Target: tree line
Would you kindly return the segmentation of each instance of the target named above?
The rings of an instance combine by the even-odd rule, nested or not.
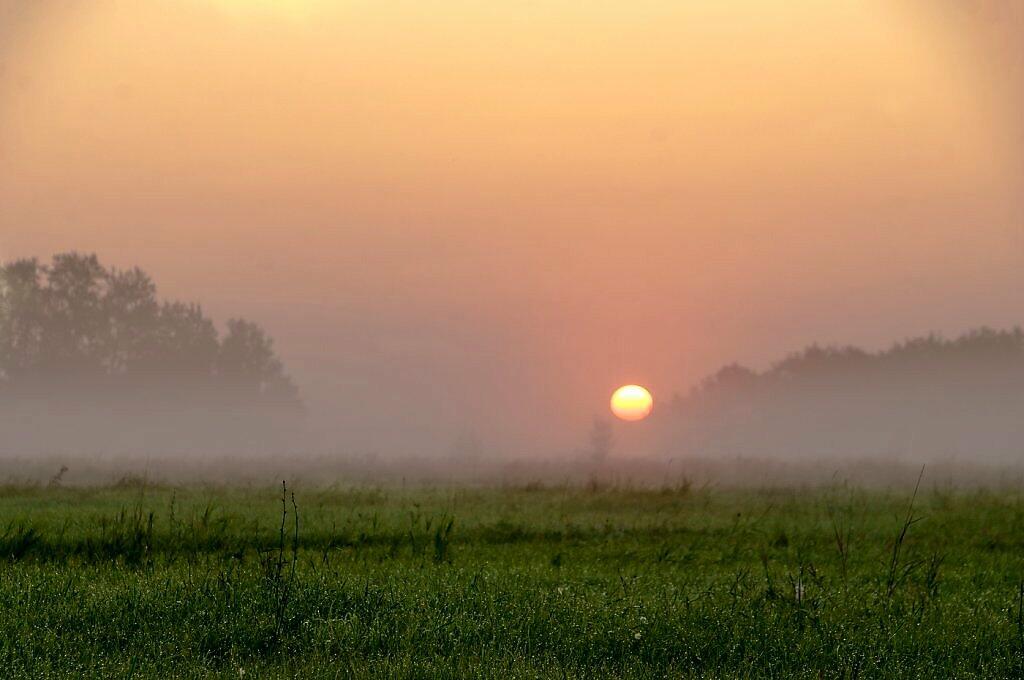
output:
[[[705,455],[789,458],[869,457],[950,458],[1012,462],[1024,460],[1024,333],[1020,328],[997,330],[982,327],[949,340],[935,334],[898,343],[874,353],[854,347],[823,347],[815,345],[790,355],[761,372],[736,364],[726,366],[674,401],[670,444],[673,449]]]
[[[35,429],[59,427],[59,420],[78,420],[82,438],[92,429],[84,416],[107,421],[127,431],[144,421],[146,415],[188,427],[197,424],[181,422],[185,414],[205,417],[204,431],[216,430],[216,418],[245,419],[246,414],[256,415],[245,426],[253,427],[268,414],[297,416],[303,409],[298,390],[275,351],[272,340],[258,324],[240,318],[230,319],[223,334],[197,303],[159,300],[154,280],[139,268],[121,269],[104,266],[95,255],[71,252],[55,255],[49,263],[23,258],[0,266],[0,401],[4,406],[8,434],[19,433],[24,439],[45,440]],[[144,419],[130,424],[127,416]]]

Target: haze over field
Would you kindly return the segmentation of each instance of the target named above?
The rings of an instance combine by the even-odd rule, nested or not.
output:
[[[161,297],[200,302],[220,327],[237,314],[264,325],[303,396],[313,444],[352,453],[437,455],[470,438],[497,455],[541,455],[578,449],[617,386],[636,382],[652,389],[658,410],[723,366],[737,361],[759,370],[812,342],[884,349],[894,341],[935,331],[953,337],[976,326],[1011,328],[1024,318],[1024,8],[1013,0],[845,0],[543,3],[124,0],[0,0],[0,262],[80,250],[118,267],[139,266],[154,277]],[[619,427],[622,450],[649,444]]]

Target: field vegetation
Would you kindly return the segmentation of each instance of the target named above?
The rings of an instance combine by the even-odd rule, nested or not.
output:
[[[870,491],[838,484],[816,489],[732,490],[693,487],[685,482],[651,490],[602,486],[478,488],[171,488],[127,480],[111,487],[8,486],[0,492],[0,664],[7,677],[81,676],[106,677],[686,677],[1018,677],[1024,674],[1024,504],[1019,492],[933,488]]]

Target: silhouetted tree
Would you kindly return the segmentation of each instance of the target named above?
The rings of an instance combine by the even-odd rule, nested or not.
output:
[[[102,334],[106,343],[105,354],[105,367],[108,373],[117,375],[136,370],[142,370],[154,360],[154,351],[159,337],[160,307],[156,297],[156,286],[144,272],[137,268],[126,271],[112,270],[106,274],[106,284],[102,300],[102,311],[107,319]]]
[[[37,261],[33,259],[19,261],[4,265],[0,271],[0,375],[6,382],[19,381],[41,366],[43,352],[43,338],[45,331],[45,297],[41,283],[43,272]]]
[[[259,325],[240,319],[229,320],[223,340],[197,304],[158,301],[155,283],[140,269],[105,269],[95,255],[66,253],[57,255],[46,266],[31,258],[7,263],[0,267],[0,392],[7,429],[29,428],[27,440],[42,440],[46,430],[57,430],[61,419],[79,424],[69,430],[84,441],[90,427],[103,418],[83,419],[88,409],[101,410],[108,421],[111,414],[123,414],[123,430],[144,422],[144,410],[177,438],[184,439],[196,432],[216,432],[218,414],[233,413],[235,431],[245,431],[236,418],[252,412],[254,432],[274,426],[268,417],[275,413],[295,413],[302,409],[297,389],[274,351],[272,340]],[[188,413],[189,423],[171,421]]]
[[[453,463],[473,465],[479,462],[483,456],[483,446],[481,440],[474,430],[468,429],[460,433],[456,438],[451,448],[450,457]]]
[[[43,347],[43,369],[68,375],[84,376],[102,374],[112,331],[109,323],[108,310],[103,301],[108,274],[100,265],[95,255],[85,256],[71,253],[54,256],[52,265],[44,269],[47,284],[43,291],[44,310]]]
[[[598,417],[594,419],[590,435],[590,455],[592,460],[598,464],[606,460],[610,454],[614,443],[614,432],[611,424],[607,419]]]
[[[272,403],[288,403],[297,399],[297,390],[289,377],[284,373],[283,366],[273,351],[273,342],[257,324],[240,319],[233,319],[228,322],[228,331],[221,344],[217,364],[218,373],[226,385],[247,397],[264,399]]]
[[[150,350],[152,357],[152,365],[162,371],[187,378],[208,377],[215,375],[220,349],[217,331],[212,321],[204,316],[200,305],[177,302],[165,302],[160,306],[154,342]]]
[[[916,457],[959,455],[1000,460],[1024,458],[1024,333],[1018,328],[1006,331],[980,328],[948,341],[934,334],[897,343],[886,350],[873,353],[852,347],[823,347],[815,345],[788,356],[761,373],[733,364],[700,383],[688,396],[673,403],[676,416],[670,447],[697,454],[788,457],[875,456],[912,455]]]

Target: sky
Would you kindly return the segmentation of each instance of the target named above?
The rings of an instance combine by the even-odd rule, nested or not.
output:
[[[242,315],[266,326],[309,404],[311,428],[340,452],[438,453],[469,431],[496,453],[547,455],[581,446],[615,386],[640,382],[662,402],[733,360],[759,368],[811,342],[880,347],[912,335],[1021,324],[1024,306],[1024,8],[1014,0],[773,0],[489,1],[0,0],[0,260],[85,250],[116,266],[140,266],[155,278],[164,297],[199,301],[216,320]]]

